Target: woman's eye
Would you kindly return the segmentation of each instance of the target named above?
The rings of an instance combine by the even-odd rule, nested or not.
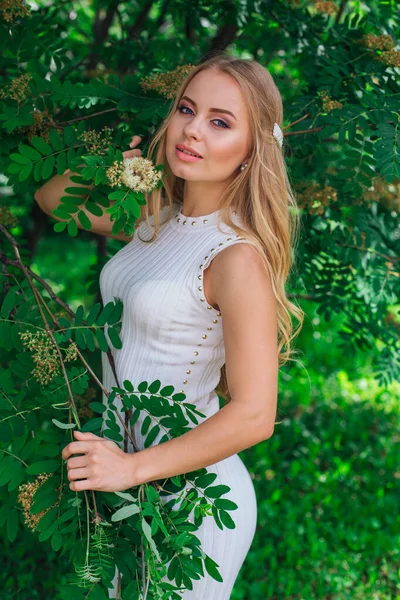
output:
[[[183,109],[186,109],[192,111],[190,112],[194,112],[188,107],[183,105],[181,106],[179,106],[178,109],[182,114],[186,114],[188,113],[183,113]],[[223,128],[231,128],[221,119],[214,119],[214,121],[218,121],[223,124],[222,127]],[[220,125],[216,126],[221,128],[221,126]]]

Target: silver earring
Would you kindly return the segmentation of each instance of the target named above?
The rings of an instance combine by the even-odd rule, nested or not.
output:
[[[243,171],[245,167],[246,168],[248,165],[248,163],[245,163],[240,166],[240,171]]]

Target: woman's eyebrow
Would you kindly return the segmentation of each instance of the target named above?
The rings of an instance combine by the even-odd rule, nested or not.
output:
[[[209,108],[210,112],[212,112],[225,113],[230,115],[236,120],[237,120],[235,116],[231,111],[225,109],[213,108]],[[187,100],[193,104],[195,108],[197,108],[197,104],[191,99],[187,96],[184,96],[180,99],[182,100],[186,99]]]

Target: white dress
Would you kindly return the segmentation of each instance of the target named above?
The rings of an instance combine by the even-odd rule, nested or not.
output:
[[[173,213],[166,207],[161,210],[161,226],[158,239],[148,244],[140,240],[151,238],[153,230],[144,220],[135,231],[134,237],[105,264],[100,274],[100,287],[103,304],[120,297],[124,305],[120,335],[123,345],[118,351],[110,344],[120,385],[127,378],[136,386],[143,381],[152,382],[158,378],[163,386],[173,385],[176,393],[182,390],[186,395],[186,401],[192,403],[208,418],[219,410],[219,401],[216,391],[225,357],[221,312],[208,303],[203,287],[203,272],[218,253],[231,244],[248,242],[219,219],[220,211],[197,217],[188,217],[182,214],[182,205],[175,202]],[[236,525],[235,529],[219,529],[212,516],[206,516],[195,534],[201,541],[202,548],[217,564],[224,582],[217,582],[204,570],[205,576],[193,581],[193,589],[181,593],[183,600],[229,600],[234,583],[254,538],[257,519],[257,501],[252,479],[240,457],[236,454],[205,468],[218,475],[213,485],[224,484],[232,488],[225,497],[238,504],[238,509],[229,512]],[[103,386],[109,390],[116,384],[106,353],[102,352]],[[135,424],[135,436],[139,449],[143,449],[144,438],[140,432],[145,414]],[[165,432],[161,431],[151,445],[157,444]],[[232,211],[232,219],[239,224],[239,217]],[[128,453],[134,451],[129,441]],[[115,598],[115,587],[111,593],[110,597]],[[218,221],[223,232],[217,230]],[[115,399],[116,406],[122,408]]]

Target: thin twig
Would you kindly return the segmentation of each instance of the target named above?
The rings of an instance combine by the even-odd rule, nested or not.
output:
[[[8,231],[5,227],[0,224],[0,229],[7,237],[13,246],[17,259],[16,261],[12,261],[13,266],[16,266],[23,271],[32,289],[47,332],[56,345],[62,366],[63,367],[61,352],[48,325],[40,305],[40,300],[46,306],[46,310],[50,313],[52,321],[56,326],[60,328],[60,324],[38,292],[31,279],[30,274],[42,284],[49,293],[52,299],[62,305],[71,317],[74,318],[75,314],[62,300],[58,298],[47,284],[28,267],[23,264],[18,251],[19,244]],[[110,393],[103,385],[87,362],[77,347],[77,353],[82,362],[94,380],[99,386],[104,394],[109,397]],[[133,432],[129,430],[119,411],[116,410],[115,413],[121,423],[136,452],[140,451],[133,436]],[[111,367],[113,371],[117,387],[121,387],[119,383],[115,368],[115,365],[110,348],[107,354]],[[72,405],[76,412],[76,409],[65,368],[63,368],[64,376]],[[10,262],[6,257],[4,262]],[[80,422],[77,424],[80,429]],[[79,420],[77,411],[76,415]],[[70,338],[70,342],[74,341]],[[90,329],[95,330],[95,328]]]
[[[16,459],[23,463],[25,467],[28,467],[28,465],[19,457],[6,450],[2,448],[0,448],[0,451],[12,456]]]
[[[19,246],[15,239],[9,233],[5,227],[0,224],[0,228],[12,244],[14,252],[34,295],[35,301],[40,313],[47,333],[56,349],[57,355],[58,353],[60,363],[67,388],[70,402],[70,407],[73,413],[74,418],[77,425],[80,429],[80,424],[79,417],[69,383],[61,351],[48,324],[47,320],[41,306],[40,301],[44,302],[44,300],[39,293],[27,271],[25,266],[21,259],[19,252]]]

